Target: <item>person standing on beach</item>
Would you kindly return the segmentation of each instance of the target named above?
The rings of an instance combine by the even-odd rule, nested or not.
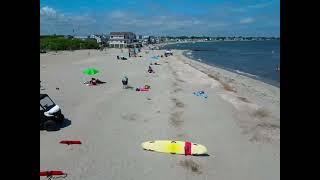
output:
[[[128,84],[128,77],[126,76],[124,76],[122,80],[123,88],[124,89],[126,89]]]

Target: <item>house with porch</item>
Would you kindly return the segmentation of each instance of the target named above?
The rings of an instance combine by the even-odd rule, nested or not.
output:
[[[134,33],[130,32],[111,32],[109,36],[109,42],[108,40],[109,47],[114,48],[125,48],[132,44],[135,40],[136,39],[136,35]]]

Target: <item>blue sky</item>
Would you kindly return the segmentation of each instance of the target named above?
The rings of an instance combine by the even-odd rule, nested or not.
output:
[[[146,35],[150,34],[157,35],[189,35],[230,36],[280,36],[280,0],[134,0],[40,0],[40,30],[41,34],[73,34],[73,29],[75,34],[80,35],[87,35],[93,33],[108,33],[112,31],[131,31],[139,34]]]

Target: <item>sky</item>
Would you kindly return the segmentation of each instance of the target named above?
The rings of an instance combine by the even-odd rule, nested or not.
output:
[[[41,35],[53,34],[72,35],[107,34],[114,31],[128,31],[143,35],[161,35],[178,36],[182,35],[191,36],[273,36],[280,37],[280,0],[134,0],[40,0],[40,29]]]

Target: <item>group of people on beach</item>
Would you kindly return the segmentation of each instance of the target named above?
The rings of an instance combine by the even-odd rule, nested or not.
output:
[[[125,74],[122,79],[123,88],[126,89],[128,88],[128,78]],[[155,71],[151,68],[153,67],[149,66],[148,71],[148,73],[155,73]]]
[[[128,88],[128,78],[125,74],[122,79],[123,88],[126,89]],[[151,68],[152,62],[148,67],[148,68],[147,72],[150,73],[155,73],[155,72],[152,68],[152,66]],[[160,64],[156,62],[156,63],[153,64],[155,65],[160,65]],[[161,57],[163,57],[162,54]]]

